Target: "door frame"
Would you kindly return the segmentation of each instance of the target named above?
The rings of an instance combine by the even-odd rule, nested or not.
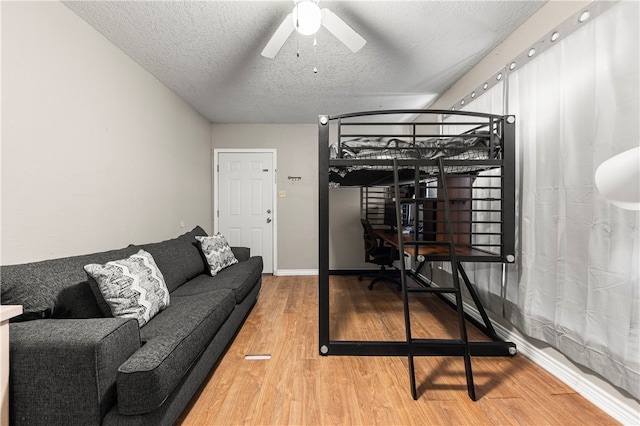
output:
[[[219,212],[219,180],[217,180],[219,163],[219,154],[235,153],[239,154],[248,153],[267,153],[272,154],[273,162],[273,179],[271,195],[272,199],[272,216],[273,220],[272,233],[272,255],[273,263],[272,267],[273,275],[277,275],[277,223],[278,223],[277,216],[277,149],[231,149],[215,148],[213,152],[212,185],[214,192],[212,201],[213,205],[212,216],[212,225],[213,233],[218,232],[219,226],[218,222]]]

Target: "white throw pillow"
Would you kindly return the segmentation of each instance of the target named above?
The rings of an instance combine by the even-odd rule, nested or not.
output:
[[[168,290],[162,274],[150,253],[140,249],[139,252],[125,259],[107,262],[105,265],[95,264],[84,265],[84,269],[90,277],[96,281],[99,289],[114,317],[122,317],[135,318],[141,327],[159,312],[169,306],[170,298]]]
[[[227,267],[238,262],[224,236],[217,232],[215,235],[208,237],[199,236],[195,237],[200,243],[202,251],[204,254],[209,266],[211,275],[215,276],[218,272]]]

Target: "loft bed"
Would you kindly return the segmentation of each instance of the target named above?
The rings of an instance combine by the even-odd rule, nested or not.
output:
[[[513,356],[516,352],[514,343],[502,341],[496,334],[462,266],[462,262],[498,262],[503,264],[515,261],[515,117],[462,111],[430,110],[386,110],[318,117],[319,163],[319,342],[321,355],[406,355],[410,351],[417,355],[459,355],[463,352],[459,345],[443,341],[418,344],[409,351],[407,342],[389,341],[344,341],[331,339],[329,323],[330,276],[344,272],[329,270],[329,212],[330,188],[347,187],[361,187],[362,213],[378,230],[388,225],[382,215],[385,202],[396,201],[396,213],[402,215],[400,196],[394,197],[392,188],[405,188],[408,192],[403,202],[415,207],[413,215],[398,221],[399,228],[391,226],[388,232],[397,232],[397,240],[412,240],[398,246],[413,257],[413,266],[406,274],[421,285],[433,286],[420,272],[426,262],[455,260],[450,266],[459,271],[478,310],[476,316],[466,315],[467,319],[492,338],[492,342],[469,342],[469,352],[475,356]],[[454,249],[452,253],[446,250],[445,209]],[[455,307],[449,298],[444,301]],[[415,118],[408,123],[406,117]]]

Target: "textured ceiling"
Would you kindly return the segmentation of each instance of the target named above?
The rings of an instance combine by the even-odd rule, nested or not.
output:
[[[290,1],[68,1],[63,3],[213,123],[315,123],[319,114],[335,114],[365,110],[425,107],[459,78],[543,5],[544,1],[320,1],[320,7],[330,9],[367,40],[367,45],[354,54],[323,27],[318,33],[315,53],[312,36],[301,36],[294,32],[274,59],[263,58],[260,54],[266,43],[287,14],[293,9],[294,3]]]

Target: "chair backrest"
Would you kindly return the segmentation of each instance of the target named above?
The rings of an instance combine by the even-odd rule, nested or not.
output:
[[[364,232],[363,236],[366,258],[367,261],[369,256],[373,256],[374,253],[378,247],[378,240],[374,230],[370,223],[365,219],[360,219],[363,227]]]

